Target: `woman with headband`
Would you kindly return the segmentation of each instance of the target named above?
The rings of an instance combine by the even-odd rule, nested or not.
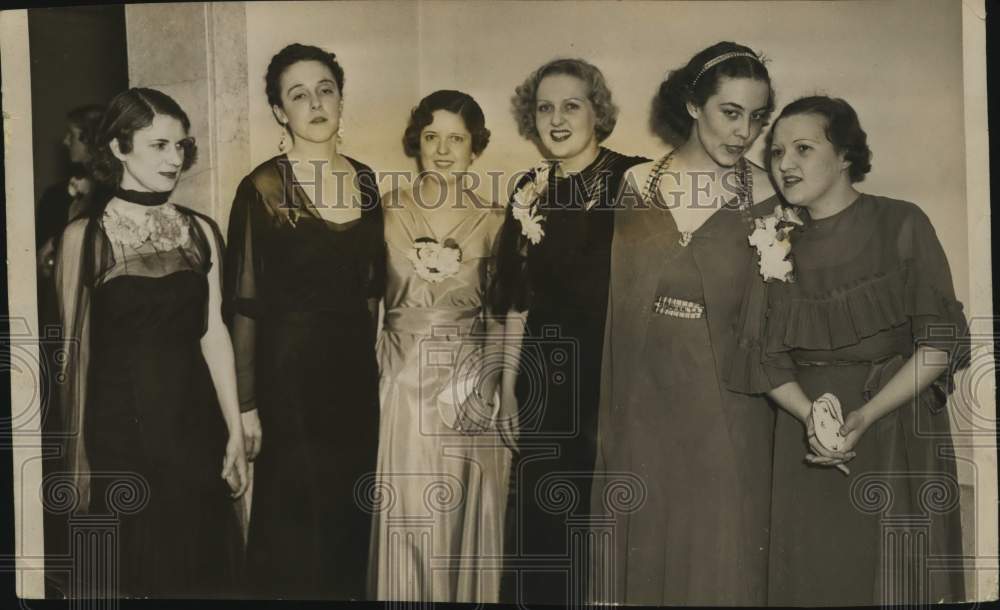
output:
[[[602,378],[598,468],[592,496],[592,513],[608,517],[613,536],[593,550],[597,583],[612,589],[591,588],[594,602],[661,605],[758,605],[765,604],[773,411],[764,399],[730,392],[724,386],[743,289],[753,272],[754,252],[748,242],[753,204],[773,195],[765,173],[743,157],[764,128],[774,104],[769,72],[756,54],[743,45],[722,41],[696,54],[686,65],[669,73],[653,101],[652,127],[673,149],[658,161],[634,167],[618,202],[611,258],[611,280]]]

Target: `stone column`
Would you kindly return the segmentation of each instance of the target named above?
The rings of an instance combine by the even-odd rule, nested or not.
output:
[[[171,200],[205,213],[217,220],[224,232],[234,192],[239,181],[250,169],[248,115],[246,21],[244,2],[210,3],[190,3],[126,5],[126,21],[129,79],[130,85],[159,89],[175,98],[191,119],[192,133],[198,144],[198,162],[186,173]]]

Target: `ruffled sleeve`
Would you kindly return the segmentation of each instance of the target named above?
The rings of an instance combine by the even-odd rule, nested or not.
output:
[[[955,390],[954,373],[969,366],[971,355],[971,343],[963,306],[956,298],[949,263],[932,225],[922,210],[912,205],[914,212],[904,220],[897,245],[900,257],[908,263],[905,287],[905,295],[915,348],[922,345],[947,353],[949,367],[931,386],[932,411],[939,411],[947,402],[947,398]]]
[[[935,231],[926,215],[914,205],[914,211],[905,218],[899,237],[897,247],[907,271],[904,288],[906,313],[910,320],[915,344],[934,348],[948,353],[953,370],[968,365],[969,355],[968,328],[962,305],[956,298],[949,264]]]
[[[261,222],[254,220],[254,210],[261,208],[264,204],[251,179],[247,176],[239,185],[232,207],[228,230],[228,244],[225,257],[223,288],[223,315],[233,340],[241,413],[255,409],[255,377],[256,320],[260,315],[261,307],[258,292],[258,266],[256,262],[255,249]]]

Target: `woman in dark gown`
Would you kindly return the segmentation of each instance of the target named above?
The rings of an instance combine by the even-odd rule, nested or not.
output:
[[[952,372],[968,363],[967,327],[960,303],[956,300],[946,256],[925,213],[912,203],[860,193],[853,187],[870,169],[870,152],[856,114],[845,101],[818,96],[801,99],[784,108],[769,137],[769,169],[785,200],[803,210],[805,227],[791,233],[795,282],[758,283],[745,304],[742,341],[745,364],[733,379],[738,390],[768,392],[781,405],[775,430],[769,602],[776,605],[842,605],[917,604],[964,600],[962,568],[941,569],[928,561],[962,556],[958,481],[946,404]],[[843,408],[845,443],[839,453],[828,450],[814,437],[811,402],[826,392],[835,395]],[[848,476],[830,466],[846,463]]]
[[[597,409],[613,218],[609,208],[628,168],[646,159],[622,155],[599,145],[614,129],[617,111],[600,70],[583,60],[555,60],[539,68],[517,89],[514,104],[521,134],[535,142],[549,160],[520,179],[499,238],[498,270],[492,305],[495,315],[507,317],[507,350],[517,361],[504,376],[500,422],[518,420],[519,440],[510,486],[511,502],[507,512],[508,540],[504,554],[508,556],[501,599],[531,603],[564,603],[581,595],[582,583],[571,572],[580,568],[581,554],[570,550],[571,518],[586,515],[595,456]],[[517,218],[530,207],[542,218],[540,239]]]
[[[226,304],[237,355],[240,400],[249,428],[261,431],[252,443],[260,448],[254,464],[254,484],[247,548],[248,589],[258,597],[353,599],[364,598],[371,517],[357,497],[360,479],[375,471],[379,422],[377,365],[374,334],[384,246],[381,209],[375,176],[370,168],[336,152],[344,73],[333,55],[315,47],[291,44],[272,58],[267,77],[268,95],[276,117],[294,141],[289,152],[262,163],[239,184],[230,217],[226,283]]]
[[[611,282],[602,379],[598,471],[592,495],[595,538],[603,541],[594,550],[594,602],[660,605],[760,605],[765,604],[772,411],[764,399],[730,392],[723,386],[743,291],[752,274],[752,249],[748,242],[754,201],[772,195],[764,174],[743,157],[761,131],[773,106],[769,74],[757,55],[742,45],[723,41],[696,54],[687,65],[671,72],[654,98],[652,124],[674,149],[657,162],[634,167],[628,184],[644,185],[640,197],[626,190],[618,202],[611,259]]]
[[[209,218],[166,202],[182,171],[194,164],[195,152],[187,117],[174,100],[154,89],[131,89],[111,101],[97,140],[96,176],[118,188],[108,204],[69,225],[62,238],[57,274],[60,302],[70,343],[66,374],[67,430],[83,432],[68,438],[67,456],[82,508],[94,516],[107,515],[116,519],[115,554],[107,557],[118,568],[109,574],[93,574],[77,583],[76,596],[106,595],[103,585],[112,587],[111,595],[167,597],[230,597],[236,590],[241,540],[232,496],[242,495],[248,483],[231,343],[221,317],[221,234]],[[104,549],[85,549],[94,557],[103,557]]]

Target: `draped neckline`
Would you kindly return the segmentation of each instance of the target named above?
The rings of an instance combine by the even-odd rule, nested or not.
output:
[[[285,152],[278,159],[279,169],[282,163],[292,172],[291,180],[286,182],[308,204],[300,208],[307,212],[313,219],[320,221],[331,230],[340,232],[349,230],[360,224],[364,217],[364,208],[359,217],[349,221],[341,222],[332,221],[324,218],[320,215],[312,199],[295,178],[293,166]],[[362,170],[360,164],[347,155],[343,155],[354,171],[354,175],[358,176]],[[357,194],[361,196],[362,192],[360,187],[355,187]]]

